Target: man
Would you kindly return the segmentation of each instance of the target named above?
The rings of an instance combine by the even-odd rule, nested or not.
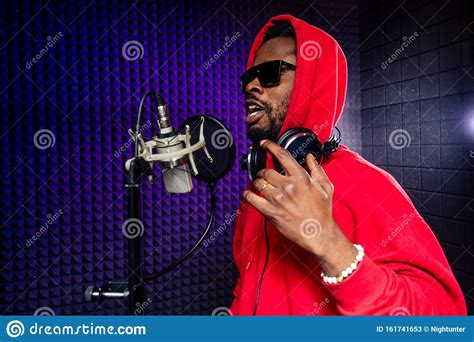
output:
[[[387,173],[368,162],[343,145],[319,164],[310,154],[306,159],[308,172],[287,152],[273,142],[287,129],[304,126],[315,132],[323,144],[329,139],[343,109],[347,79],[347,66],[345,56],[336,41],[325,32],[289,15],[281,15],[271,19],[258,34],[251,49],[247,67],[258,67],[247,71],[242,86],[246,96],[248,133],[251,140],[260,144],[285,168],[283,173],[275,172],[272,158],[267,158],[267,169],[262,170],[244,193],[235,229],[234,246],[234,260],[240,274],[230,312],[235,315],[463,315],[467,312],[464,298],[437,240],[400,185]]]

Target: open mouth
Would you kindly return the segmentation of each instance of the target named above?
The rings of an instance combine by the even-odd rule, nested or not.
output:
[[[265,111],[264,107],[257,102],[253,100],[249,100],[251,101],[247,101],[247,112],[246,123],[249,125],[255,124],[265,113]]]

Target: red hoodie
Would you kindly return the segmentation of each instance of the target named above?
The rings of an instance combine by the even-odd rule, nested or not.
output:
[[[284,237],[267,221],[270,248],[268,263],[264,274],[257,311],[257,315],[466,315],[466,307],[464,297],[436,238],[405,192],[391,175],[370,163],[342,145],[338,151],[323,160],[322,167],[334,186],[333,213],[336,222],[350,240],[364,247],[366,255],[354,273],[338,284],[323,284],[320,278],[321,271],[314,256]],[[295,82],[287,114],[281,132],[294,127],[306,127],[312,129],[323,143],[327,141],[342,112],[346,92],[347,78],[347,66],[346,59],[339,45],[331,36],[319,29],[289,15],[281,15],[271,19],[258,34],[251,49],[248,61],[249,68],[268,30],[277,19],[290,21],[296,33],[297,55]],[[236,223],[234,237],[234,261],[240,273],[231,308],[233,315],[252,315],[256,301],[258,284],[263,270],[266,253],[264,226],[264,217],[251,205],[242,200]],[[267,167],[274,167],[270,157],[267,161]]]

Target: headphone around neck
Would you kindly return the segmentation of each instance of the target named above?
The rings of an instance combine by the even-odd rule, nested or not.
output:
[[[316,159],[319,163],[323,156],[328,156],[338,149],[341,138],[341,134],[338,128],[334,127],[338,134],[332,134],[328,141],[322,144],[315,133],[310,129],[302,127],[296,127],[288,130],[278,138],[277,143],[279,145],[291,153],[291,154],[300,165],[306,168],[306,157],[310,152]],[[253,144],[250,148],[248,153],[244,154],[241,158],[240,163],[241,168],[248,173],[250,180],[256,179],[258,171],[266,167],[267,153],[259,144]],[[283,168],[279,165],[278,161],[274,158],[275,167],[278,172],[283,173]]]

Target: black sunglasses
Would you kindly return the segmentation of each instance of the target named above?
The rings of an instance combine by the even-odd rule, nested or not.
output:
[[[275,85],[279,83],[281,78],[281,74],[283,70],[296,70],[296,66],[281,60],[275,60],[262,63],[256,66],[250,68],[241,75],[240,80],[240,84],[241,90],[245,92],[247,85],[257,77],[262,87],[270,87]]]

